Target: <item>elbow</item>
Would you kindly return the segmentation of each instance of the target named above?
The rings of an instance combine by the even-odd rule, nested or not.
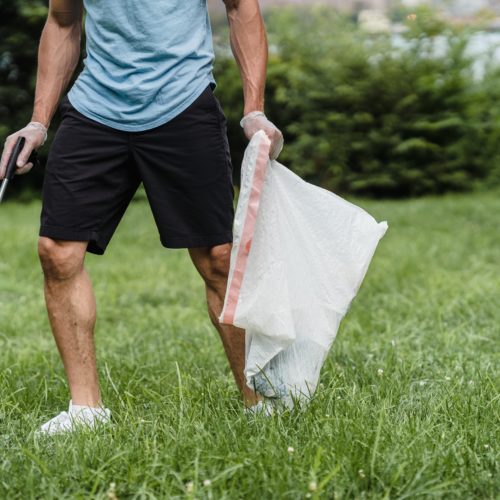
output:
[[[62,29],[69,29],[73,30],[81,27],[81,22],[77,19],[65,15],[55,14],[50,14],[47,21],[49,24],[53,24]]]
[[[54,12],[50,12],[44,28],[44,32],[52,34],[52,36],[64,37],[71,40],[74,43],[79,45],[81,41],[82,27],[82,18],[74,15],[69,15],[68,13]]]
[[[83,13],[81,9],[75,9],[62,10],[56,9],[50,9],[49,12],[47,21],[51,23],[56,24],[59,28],[70,29],[81,28],[83,17]]]
[[[233,11],[237,9],[238,8],[241,1],[242,0],[223,0],[224,3],[226,7],[227,12]]]
[[[50,45],[55,43],[59,46],[64,45],[72,53],[74,58],[76,59],[74,63],[76,68],[80,51],[82,31],[82,23],[74,18],[71,20],[67,17],[59,18],[61,17],[49,14],[42,32],[40,44],[44,41]]]

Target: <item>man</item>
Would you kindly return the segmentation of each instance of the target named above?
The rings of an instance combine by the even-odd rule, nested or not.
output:
[[[212,92],[215,86],[212,74],[213,50],[206,0],[82,0],[51,0],[47,20],[40,40],[37,82],[32,122],[7,138],[0,166],[0,179],[17,138],[24,135],[26,144],[18,160],[18,175],[27,172],[33,166],[27,162],[30,152],[43,144],[52,117],[78,63],[83,12],[86,11],[87,52],[83,71],[59,105],[62,121],[51,147],[44,180],[39,247],[39,254],[44,274],[45,296],[52,331],[66,371],[71,395],[69,412],[62,412],[41,427],[42,434],[71,431],[82,423],[90,427],[109,420],[109,412],[101,401],[94,349],[95,302],[91,284],[84,265],[86,251],[102,255],[141,180],[144,184],[163,246],[174,248],[187,248],[194,265],[204,280],[210,318],[220,335],[232,370],[246,406],[258,405],[258,396],[246,386],[244,378],[244,331],[218,323],[225,293],[232,239],[233,197],[230,160],[224,113]],[[240,69],[244,93],[243,128],[248,139],[260,128],[271,138],[271,156],[276,158],[282,146],[282,134],[263,114],[267,48],[266,34],[257,0],[225,0],[230,29],[231,46]]]

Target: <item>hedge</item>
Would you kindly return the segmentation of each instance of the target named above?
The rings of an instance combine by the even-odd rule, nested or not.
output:
[[[500,68],[487,65],[484,77],[479,80],[474,76],[473,61],[466,55],[471,31],[453,29],[424,9],[409,24],[402,44],[389,35],[368,35],[358,29],[354,21],[324,7],[294,8],[270,10],[266,15],[270,46],[266,99],[266,113],[284,132],[286,145],[279,160],[309,181],[340,193],[379,197],[400,197],[468,190],[500,183]],[[46,2],[14,0],[0,5],[0,18],[10,20],[0,28],[0,133],[3,137],[24,125],[31,115],[36,73],[36,55],[38,39],[46,16]],[[217,54],[215,72],[218,87],[216,91],[228,118],[230,142],[236,179],[246,141],[238,124],[243,107],[241,85],[238,70],[227,46],[227,30],[216,26]],[[43,171],[38,171],[17,179],[13,187],[26,196],[40,188]],[[55,116],[48,144],[58,124]],[[48,149],[46,145],[41,152],[42,160],[47,156]]]

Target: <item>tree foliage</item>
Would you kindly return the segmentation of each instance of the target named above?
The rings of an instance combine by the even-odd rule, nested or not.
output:
[[[285,132],[285,148],[280,159],[304,178],[335,191],[362,195],[399,197],[468,189],[498,177],[498,144],[500,139],[498,115],[499,72],[493,68],[482,81],[475,80],[472,62],[466,53],[468,33],[458,33],[430,15],[418,16],[410,25],[405,39],[395,43],[393,37],[383,35],[375,37],[362,34],[355,25],[328,9],[281,9],[268,16],[267,23],[273,49],[268,72],[267,113]],[[219,67],[219,78],[225,91],[220,93],[228,109],[238,109],[236,97],[237,71],[233,64],[223,61]],[[234,138],[231,143],[241,145]]]
[[[1,144],[8,135],[25,126],[31,118],[36,80],[36,69],[38,42],[47,14],[47,2],[40,0],[23,1],[19,0],[0,0],[0,17],[2,21],[0,25],[0,132]],[[27,176],[18,177],[9,189],[20,191],[33,187],[40,187],[43,175],[43,171],[33,171]],[[41,152],[42,162],[47,154],[47,145]],[[50,137],[46,144],[50,144]]]
[[[398,41],[388,35],[366,35],[352,21],[323,6],[307,8],[281,8],[265,15],[270,44],[270,55],[266,93],[266,112],[285,132],[285,146],[280,160],[308,180],[337,192],[373,196],[399,197],[470,189],[479,185],[500,183],[500,69],[496,66],[487,67],[484,78],[480,80],[474,77],[473,62],[467,55],[468,33],[453,30],[427,10],[420,10],[408,23],[406,35]],[[9,20],[0,27],[0,135],[4,137],[23,126],[31,116],[35,86],[37,45],[46,15],[46,2],[38,0],[12,0],[0,3],[0,18]],[[235,168],[240,164],[246,141],[239,126],[243,105],[239,72],[227,46],[224,37],[218,39],[215,73],[218,86],[217,93],[228,118],[230,142]],[[41,171],[16,179],[15,188],[40,187],[42,175]],[[47,145],[58,124],[55,116]],[[48,149],[46,145],[41,152],[44,160]]]

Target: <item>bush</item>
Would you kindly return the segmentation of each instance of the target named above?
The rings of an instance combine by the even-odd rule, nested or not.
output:
[[[2,21],[0,28],[0,130],[1,146],[8,135],[21,128],[31,119],[36,78],[36,69],[38,41],[46,18],[47,11],[46,2],[39,0],[28,2],[17,0],[0,2],[0,17]],[[13,191],[25,191],[32,194],[32,187],[38,188],[41,184],[44,172],[40,170],[34,170],[27,176],[16,178],[16,182],[9,186],[9,194]],[[40,152],[41,159],[43,163],[47,153],[47,146]]]
[[[354,24],[325,8],[312,10],[284,9],[270,13],[267,20],[272,50],[268,72],[267,95],[267,113],[284,130],[286,146],[280,159],[307,180],[338,192],[363,195],[399,197],[471,189],[487,179],[493,183],[498,174],[492,175],[491,158],[498,164],[499,121],[493,102],[498,93],[499,75],[491,71],[482,83],[474,80],[471,60],[466,56],[467,36],[453,31],[434,17],[423,15],[411,24],[405,44],[397,47],[389,36],[374,37],[362,34]],[[238,81],[235,64],[220,60],[217,75],[223,89],[222,98],[232,120],[240,94],[235,88]],[[233,128],[231,144],[241,145]],[[436,34],[441,48],[436,50]]]
[[[410,22],[405,42],[397,44],[388,35],[372,36],[360,32],[354,22],[325,7],[281,8],[266,14],[270,45],[270,55],[266,93],[266,112],[285,132],[285,149],[279,159],[309,181],[340,193],[351,193],[359,195],[400,197],[460,190],[500,183],[500,105],[500,69],[492,64],[481,81],[474,80],[472,62],[466,55],[468,33],[454,31],[426,10],[419,11],[415,21]],[[31,117],[35,83],[37,45],[46,15],[46,2],[39,0],[13,0],[0,3],[0,18],[10,20],[0,27],[0,135],[4,137],[23,126]],[[243,105],[239,72],[227,46],[227,32],[216,45],[220,47],[215,69],[218,86],[217,94],[226,111],[236,181],[246,141],[239,126]],[[17,179],[12,188],[30,193],[40,187],[43,172],[39,170]],[[41,152],[43,164],[58,121],[56,114],[47,143]]]

